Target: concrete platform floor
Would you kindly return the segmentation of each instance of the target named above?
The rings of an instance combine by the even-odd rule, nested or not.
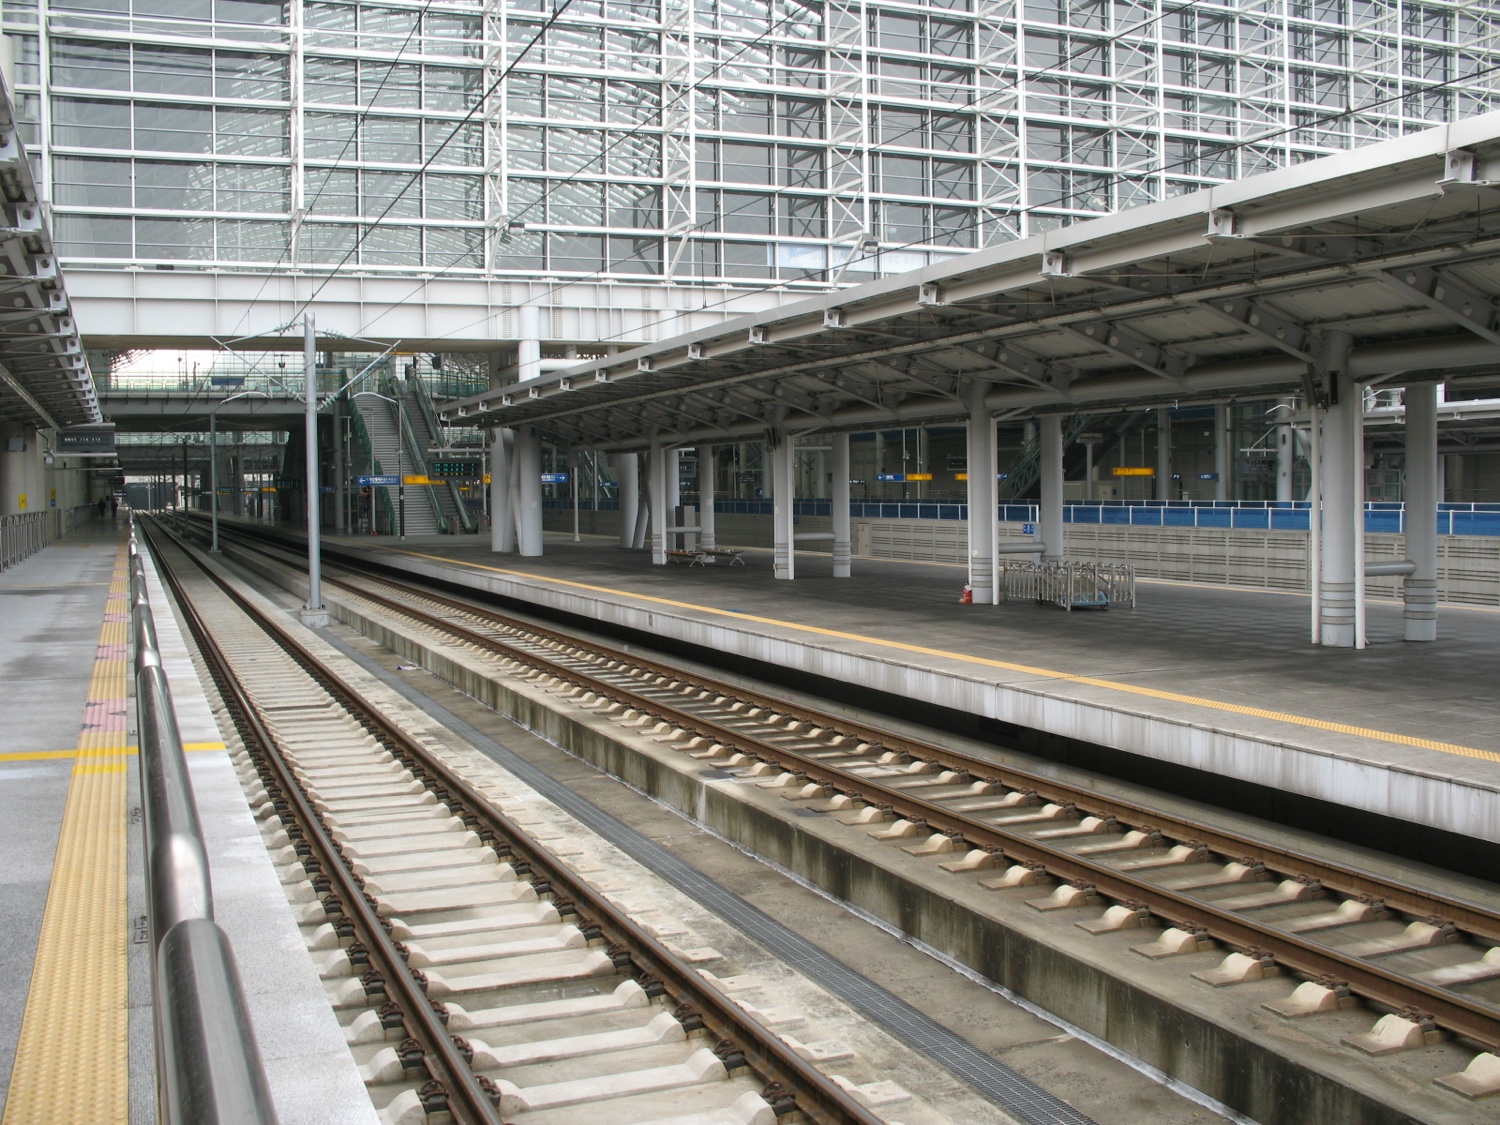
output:
[[[4,824],[4,863],[0,865],[0,916],[6,919],[5,941],[0,944],[0,1108],[4,1105],[27,996],[65,803],[67,798],[119,536],[116,526],[94,524],[52,545],[0,575],[0,803],[0,824]]]
[[[1500,843],[1500,697],[1493,689],[1494,668],[1500,667],[1500,611],[1444,606],[1436,644],[1405,643],[1398,603],[1370,603],[1370,649],[1359,652],[1310,645],[1307,598],[1295,595],[1152,581],[1139,583],[1139,608],[1070,613],[1031,604],[960,606],[964,571],[952,565],[856,559],[852,579],[834,580],[828,555],[799,552],[797,581],[775,581],[768,551],[746,551],[746,567],[653,567],[645,553],[619,550],[612,539],[548,534],[542,558],[495,555],[479,537],[329,539],[330,546],[373,550],[416,572],[442,569],[456,580],[775,663],[1196,769]]]

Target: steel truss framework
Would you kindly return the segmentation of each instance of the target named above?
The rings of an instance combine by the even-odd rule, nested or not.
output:
[[[1500,12],[1489,0],[933,0],[576,0],[529,51],[550,13],[543,1],[200,0],[179,6],[148,0],[48,0],[42,18],[22,0],[4,5],[5,32],[17,38],[21,128],[56,216],[64,263],[358,271],[370,274],[665,279],[710,284],[759,280],[817,287],[897,272],[1070,222],[1480,112],[1495,104]]]
[[[1361,382],[1497,381],[1500,356],[1500,112],[976,252],[964,260],[806,300],[796,305],[592,362],[456,404],[443,414],[451,424],[533,427],[562,446],[621,450],[819,431],[862,430],[961,420],[979,403],[1003,417],[1297,392],[1323,403],[1334,390],[1335,333],[1350,336],[1348,372]]]

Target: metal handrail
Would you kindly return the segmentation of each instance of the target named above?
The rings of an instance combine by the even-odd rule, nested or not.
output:
[[[392,408],[398,432],[397,437],[416,470],[426,476],[428,469],[427,455],[417,436],[404,402],[405,396],[393,383],[389,388],[393,399]],[[423,490],[440,534],[449,534],[448,519],[430,485],[414,486]]]
[[[442,444],[444,431],[439,421],[426,384],[420,377],[413,377],[406,380],[411,399],[416,405],[424,425],[434,444]],[[456,483],[450,480],[446,482],[447,493],[451,498],[463,530],[471,534],[478,530],[477,522],[468,507]],[[424,449],[424,464],[429,464],[425,459]]]
[[[46,546],[48,541],[47,512],[28,512],[0,517],[0,570],[7,569],[17,564]]]
[[[359,443],[372,475],[380,475],[383,471],[381,464],[375,456],[373,450],[373,443],[367,430],[363,415],[357,405],[349,414],[352,429]],[[394,530],[396,523],[396,515],[387,489],[381,487],[378,491],[378,502],[386,515],[388,526]],[[377,529],[373,527],[369,530],[372,535],[377,534]],[[350,402],[354,402],[351,395]]]
[[[163,666],[133,519],[128,547],[142,801],[149,928],[153,947],[153,988],[159,1116],[168,1125],[276,1125],[277,1118],[229,939],[215,923],[208,861],[170,691]]]

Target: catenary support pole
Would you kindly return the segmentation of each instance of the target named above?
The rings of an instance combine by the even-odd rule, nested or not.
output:
[[[1365,573],[1366,551],[1366,526],[1365,505],[1366,499],[1364,430],[1365,386],[1355,383],[1354,388],[1357,403],[1351,452],[1353,456],[1352,475],[1354,491],[1354,509],[1351,514],[1353,526],[1351,536],[1354,547],[1354,565],[1353,570],[1354,590],[1355,648],[1362,650],[1367,646],[1366,617],[1366,577]]]
[[[1045,415],[1039,419],[1040,443],[1040,495],[1038,532],[1044,545],[1044,559],[1060,560],[1064,557],[1063,542],[1063,483],[1064,479],[1062,425],[1061,415]]]
[[[343,401],[337,398],[331,404],[332,433],[334,444],[335,505],[334,522],[334,529],[341,533],[346,529],[347,481],[347,472],[346,468],[343,411]]]
[[[577,450],[571,450],[568,456],[569,479],[572,490],[573,528],[573,543],[581,542],[580,525],[580,490],[581,486],[579,478],[582,456]]]
[[[851,543],[850,450],[850,437],[848,433],[838,433],[832,436],[833,466],[831,497],[831,508],[833,539],[833,576],[838,579],[851,577],[852,547]]]
[[[795,578],[794,503],[793,466],[794,462],[794,443],[790,434],[778,428],[775,433],[775,446],[769,450],[772,464],[773,512],[773,572],[776,579],[790,580]]]
[[[220,551],[219,538],[218,454],[216,411],[210,411],[210,421],[210,482],[211,500],[210,504],[211,518],[211,551],[216,553]]]
[[[1358,494],[1354,471],[1361,395],[1348,370],[1349,334],[1337,331],[1327,333],[1327,368],[1335,392],[1325,418],[1322,439],[1322,490],[1324,502],[1322,561],[1320,643],[1331,647],[1352,647],[1355,642],[1354,598],[1355,588],[1355,512]]]
[[[1277,502],[1291,502],[1293,498],[1293,483],[1296,449],[1294,431],[1290,421],[1294,408],[1293,400],[1283,399],[1277,412],[1278,420],[1274,432],[1276,447],[1276,470],[1277,474],[1276,497]]]
[[[321,601],[321,543],[319,473],[319,452],[317,426],[317,391],[316,337],[313,313],[307,311],[304,316],[305,413],[305,458],[304,475],[306,505],[309,583],[309,594],[303,618],[308,625],[327,624],[328,618]]]
[[[543,555],[543,540],[541,492],[541,445],[539,436],[531,426],[517,427],[516,453],[519,502],[518,523],[518,553],[524,557],[537,557]]]
[[[1406,558],[1415,564],[1416,571],[1404,580],[1404,633],[1406,641],[1429,642],[1437,639],[1437,529],[1436,516],[1438,503],[1437,408],[1437,389],[1435,383],[1411,384],[1405,388],[1405,464],[1404,511]]]
[[[989,389],[988,383],[976,380],[970,391],[967,430],[968,582],[974,604],[994,604],[994,563],[997,527],[997,443],[995,422],[983,398]]]
[[[716,445],[706,444],[697,447],[699,507],[698,524],[700,528],[699,545],[704,549],[717,547],[716,534]]]
[[[1309,504],[1309,542],[1308,565],[1311,616],[1310,625],[1312,645],[1321,644],[1322,587],[1321,561],[1322,557],[1322,448],[1323,410],[1315,404],[1309,404],[1308,458],[1310,471]]]

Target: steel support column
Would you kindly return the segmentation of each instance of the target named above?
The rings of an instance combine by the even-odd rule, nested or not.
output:
[[[1038,531],[1045,548],[1043,557],[1050,560],[1061,560],[1064,554],[1063,493],[1064,469],[1063,460],[1062,417],[1058,415],[1045,415],[1039,419],[1040,445],[1040,497]]]
[[[994,577],[997,512],[997,433],[994,419],[984,401],[989,384],[977,381],[971,391],[967,432],[968,575],[974,604],[994,604]]]
[[[508,428],[496,428],[491,431],[490,462],[491,549],[495,552],[508,553],[516,550],[516,529],[511,487],[515,432]]]
[[[770,451],[772,465],[774,578],[790,580],[795,578],[794,504],[794,445],[792,437],[783,430],[777,430],[776,443]]]
[[[635,529],[638,515],[640,496],[640,478],[639,455],[634,453],[619,453],[614,456],[614,465],[616,477],[619,514],[619,546],[624,549],[634,548]]]
[[[1355,643],[1355,511],[1360,499],[1355,474],[1355,444],[1360,429],[1361,391],[1348,372],[1349,335],[1339,332],[1328,333],[1328,371],[1335,390],[1323,423],[1321,482],[1323,509],[1321,545],[1321,600],[1320,643],[1326,646],[1353,647]]]
[[[1222,501],[1229,499],[1229,485],[1232,460],[1230,447],[1229,408],[1225,406],[1214,406],[1214,444],[1215,466],[1215,500]]]
[[[1435,641],[1437,634],[1437,483],[1438,467],[1437,444],[1437,390],[1434,383],[1413,384],[1405,388],[1405,536],[1406,558],[1416,565],[1416,570],[1404,580],[1404,633],[1406,641]]]
[[[1175,499],[1172,493],[1171,422],[1171,413],[1169,409],[1161,408],[1156,411],[1157,449],[1156,485],[1155,490],[1156,500],[1163,501]]]
[[[1278,502],[1290,502],[1294,499],[1293,485],[1296,451],[1295,433],[1290,422],[1294,409],[1292,400],[1283,398],[1278,411],[1279,419],[1274,432],[1275,436],[1277,463],[1277,477],[1276,498]]]
[[[666,565],[667,535],[665,529],[668,524],[666,475],[667,461],[667,450],[660,445],[653,443],[648,451],[647,476],[650,515],[650,540],[653,565]]]
[[[833,476],[831,494],[831,506],[833,539],[833,577],[838,578],[850,578],[852,553],[851,549],[850,482],[850,437],[848,433],[837,433],[832,437],[833,455]]]
[[[697,446],[697,481],[699,496],[698,524],[700,528],[699,545],[704,548],[716,547],[716,447],[710,444]]]

